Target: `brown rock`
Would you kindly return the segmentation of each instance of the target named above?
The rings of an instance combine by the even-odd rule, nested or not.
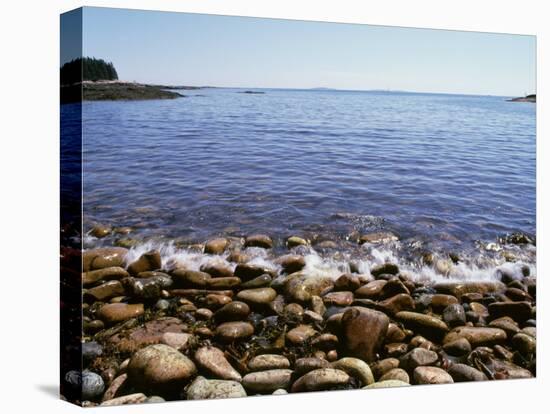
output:
[[[88,271],[82,274],[82,282],[84,286],[91,285],[103,280],[116,280],[124,278],[129,276],[128,272],[121,267],[109,267],[105,268],[96,270]]]
[[[328,277],[314,276],[309,276],[299,272],[298,272],[291,275],[289,275],[285,281],[284,286],[285,294],[294,301],[301,303],[309,302],[313,296],[321,296],[333,289],[334,281]]]
[[[476,327],[463,326],[454,329],[447,334],[442,342],[445,344],[449,343],[461,338],[466,338],[472,347],[483,346],[490,346],[505,341],[507,337],[506,332],[501,329],[488,327]]]
[[[271,238],[269,236],[265,235],[257,234],[256,234],[246,237],[245,243],[245,247],[259,247],[269,249],[273,247],[273,242]]]
[[[253,357],[248,363],[249,370],[254,371],[263,371],[275,369],[285,369],[290,368],[290,362],[285,356],[276,354],[264,354]]]
[[[449,368],[448,372],[451,376],[455,382],[479,381],[483,381],[488,380],[487,376],[482,372],[468,365],[462,364],[454,364]]]
[[[242,378],[238,371],[236,371],[226,359],[224,353],[220,349],[210,346],[205,346],[200,348],[195,352],[195,356],[194,358],[200,370],[204,371],[208,374],[220,379],[231,380],[240,382]]]
[[[360,236],[359,244],[369,243],[374,244],[380,244],[398,240],[398,237],[394,234],[390,232],[378,232],[376,233],[371,233]]]
[[[276,298],[277,292],[273,289],[269,287],[265,288],[248,289],[240,291],[237,295],[237,299],[238,299],[254,307],[254,306],[258,307],[265,306],[271,302]]]
[[[363,308],[354,307],[346,311],[342,317],[342,324],[345,346],[350,355],[354,356],[369,362],[374,361],[377,353],[381,346],[385,338],[388,329],[389,319],[385,314],[374,310]]]
[[[224,238],[215,238],[217,239],[210,240],[206,243],[204,249],[204,253],[208,254],[219,255],[223,253],[229,244],[229,243],[228,239]]]
[[[291,392],[305,392],[327,390],[336,387],[343,386],[349,383],[350,379],[349,375],[345,372],[341,370],[330,368],[323,368],[321,369],[313,370],[304,375],[294,382],[291,388]]]
[[[488,308],[490,316],[494,319],[504,316],[508,316],[520,323],[526,320],[531,318],[532,314],[532,308],[529,302],[524,301],[522,302],[501,302],[491,303]]]
[[[103,305],[100,309],[98,313],[98,317],[104,322],[108,324],[113,324],[137,317],[144,313],[144,309],[143,304],[134,304],[115,303]]]
[[[429,366],[418,366],[414,371],[413,376],[416,384],[435,384],[454,383],[453,379],[447,372],[440,368]]]
[[[129,265],[127,271],[132,275],[136,275],[142,272],[158,270],[162,267],[161,261],[161,257],[159,251],[152,250],[141,255],[139,259]]]
[[[286,255],[276,259],[276,263],[281,265],[285,273],[289,274],[297,272],[301,270],[305,267],[305,260],[303,256],[297,255]]]
[[[305,342],[310,338],[317,334],[317,331],[312,328],[311,326],[307,325],[300,325],[295,328],[291,329],[286,335],[288,341],[295,345],[301,345]]]
[[[253,372],[248,374],[243,377],[242,382],[243,386],[248,390],[260,393],[271,393],[278,389],[287,389],[291,382],[292,370],[288,369],[272,369],[272,370]]]
[[[400,358],[400,367],[408,371],[413,371],[416,367],[421,366],[426,366],[435,364],[438,360],[438,356],[437,353],[423,348],[415,348]]]
[[[226,322],[219,325],[216,329],[215,334],[221,341],[226,342],[231,342],[245,339],[251,336],[254,332],[254,328],[250,323],[244,322]]]
[[[419,334],[426,336],[427,338],[440,339],[448,330],[447,324],[441,320],[433,316],[414,312],[402,311],[395,315],[396,319],[400,321],[408,328]]]
[[[370,282],[356,290],[354,293],[356,297],[363,298],[373,299],[377,298],[380,294],[384,285],[387,284],[387,280],[377,280]]]
[[[82,254],[82,259],[83,271],[86,272],[93,270],[102,269],[112,267],[123,267],[126,255],[128,253],[127,249],[119,247],[114,247],[112,248],[100,248],[84,251]]]
[[[250,313],[250,308],[246,303],[238,301],[234,301],[225,305],[216,311],[214,315],[215,320],[219,323],[221,322],[240,321],[245,320]]]
[[[232,277],[234,276],[233,272],[229,266],[224,263],[214,262],[205,264],[200,267],[200,271],[205,272],[209,274],[215,278],[221,278]]]
[[[211,279],[211,275],[205,272],[187,270],[185,269],[175,269],[171,274],[174,281],[174,286],[184,288],[206,288],[210,279]]]
[[[118,296],[124,295],[125,291],[122,285],[119,281],[113,280],[104,283],[94,288],[88,289],[84,292],[84,296],[89,298],[93,301],[105,301],[113,297]]]
[[[392,315],[402,311],[410,311],[414,310],[415,306],[414,301],[410,295],[405,293],[401,293],[382,301],[378,303],[379,307],[384,311]]]
[[[330,306],[347,306],[351,305],[354,299],[353,293],[348,291],[340,291],[338,292],[331,292],[324,295],[323,298],[325,305]]]

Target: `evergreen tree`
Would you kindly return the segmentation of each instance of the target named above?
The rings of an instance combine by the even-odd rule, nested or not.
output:
[[[64,64],[61,68],[61,84],[64,85],[76,83],[86,80],[96,81],[101,80],[118,80],[118,74],[112,62],[106,62],[106,60],[87,57],[82,58],[78,58]]]

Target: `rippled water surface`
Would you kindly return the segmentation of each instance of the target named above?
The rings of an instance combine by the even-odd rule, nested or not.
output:
[[[282,238],[293,234],[342,240],[351,235],[384,229],[393,231],[403,239],[413,238],[430,244],[472,245],[476,240],[491,241],[504,234],[517,231],[535,234],[535,104],[511,103],[500,97],[399,93],[292,90],[264,90],[265,94],[246,94],[234,89],[205,89],[185,92],[186,99],[122,102],[86,102],[83,107],[84,157],[84,212],[86,229],[94,223],[134,227],[141,237],[155,236],[200,241],[216,235],[239,235],[259,232]]]

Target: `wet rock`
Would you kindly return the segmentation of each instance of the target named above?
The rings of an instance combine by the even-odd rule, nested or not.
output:
[[[512,345],[514,349],[518,351],[523,355],[528,357],[529,356],[536,354],[536,340],[533,336],[520,332],[513,336],[512,341]]]
[[[449,368],[448,372],[451,376],[455,382],[479,381],[483,381],[488,380],[487,376],[482,372],[468,365],[462,364],[454,364]]]
[[[384,346],[384,348],[385,354],[389,357],[399,357],[403,355],[407,352],[409,346],[405,343],[389,343]]]
[[[465,325],[466,321],[466,315],[463,306],[459,304],[451,304],[444,308],[443,313],[443,320],[447,325],[451,327],[455,327]]]
[[[365,389],[386,388],[390,388],[407,386],[411,385],[409,383],[398,380],[393,379],[391,380],[386,380],[374,383],[368,386],[362,388]]]
[[[129,276],[128,272],[121,267],[109,267],[101,269],[88,271],[82,274],[82,282],[84,286],[88,286],[96,283],[103,280],[116,280],[124,278]]]
[[[218,338],[223,342],[231,342],[245,339],[251,336],[254,332],[254,328],[250,323],[244,322],[225,322],[217,327],[215,333]]]
[[[227,360],[222,350],[211,346],[205,346],[198,349],[195,353],[194,359],[200,370],[208,374],[220,379],[237,381],[240,382],[242,378],[238,371],[235,370]]]
[[[416,384],[437,384],[454,383],[453,379],[447,372],[442,369],[437,367],[427,366],[420,366],[415,369],[413,375]]]
[[[130,274],[134,276],[142,272],[158,270],[162,267],[161,261],[161,257],[159,251],[152,250],[141,255],[139,259],[129,265],[127,269]]]
[[[341,370],[330,368],[323,368],[321,369],[313,370],[304,375],[294,382],[291,388],[291,392],[304,392],[328,390],[335,387],[339,387],[347,385],[349,383],[350,379],[349,375],[345,372]]]
[[[406,383],[410,383],[410,379],[409,376],[406,371],[400,368],[396,368],[391,370],[386,373],[380,378],[380,382],[391,380],[395,380],[400,381]]]
[[[100,406],[113,406],[124,405],[139,404],[144,402],[147,400],[147,396],[142,393],[136,393],[122,396],[101,402]]]
[[[326,308],[323,301],[321,297],[314,295],[313,294],[310,301],[311,305],[311,309],[316,313],[322,316],[326,313]]]
[[[278,389],[287,389],[291,382],[291,378],[293,371],[289,369],[274,369],[270,370],[249,373],[243,377],[242,382],[244,388],[253,392],[262,393],[271,393]]]
[[[346,357],[331,363],[331,368],[343,371],[360,381],[363,387],[364,386],[374,383],[374,377],[370,368],[368,364],[361,360],[357,358],[350,357]]]
[[[112,228],[108,226],[102,225],[96,225],[90,230],[89,234],[94,237],[99,238],[103,238],[111,234],[112,230]]]
[[[249,362],[248,365],[249,370],[254,371],[263,371],[275,369],[285,369],[290,368],[290,362],[285,356],[276,354],[264,354],[253,357]]]
[[[193,362],[188,358],[173,348],[163,344],[158,344],[149,346],[138,351],[131,357],[127,370],[129,380],[137,389],[158,392],[162,395],[166,393],[178,392],[196,373],[196,368]]]
[[[295,365],[295,371],[297,375],[302,375],[310,371],[318,369],[323,368],[329,367],[329,363],[327,360],[315,357],[308,357],[304,358],[300,358],[296,360]]]
[[[357,275],[349,274],[343,274],[335,281],[334,285],[334,289],[338,291],[354,291],[360,288],[361,282]]]
[[[399,273],[399,269],[397,265],[392,263],[384,263],[386,264],[377,265],[370,269],[370,272],[372,276],[377,277],[384,274],[396,275]]]
[[[227,264],[219,262],[212,262],[204,264],[200,267],[200,271],[207,273],[214,278],[226,278],[233,277],[234,275],[232,270]]]
[[[175,269],[171,274],[174,281],[174,286],[180,288],[205,288],[211,278],[210,274],[206,273],[207,272],[194,271],[183,269]]]
[[[511,337],[520,331],[518,324],[511,318],[507,316],[493,320],[489,324],[489,326],[492,327],[501,329],[505,331],[508,337]]]
[[[337,336],[329,333],[324,333],[314,338],[311,342],[311,346],[316,349],[319,349],[324,351],[328,351],[333,350],[337,348],[339,344],[339,340]]]
[[[379,244],[386,243],[398,240],[398,237],[394,234],[390,232],[378,232],[376,233],[371,233],[360,236],[359,240],[359,244],[369,243],[374,244]]]
[[[410,294],[410,291],[400,279],[396,277],[391,277],[388,281],[382,288],[380,295],[380,299],[386,299],[394,296],[400,294]]]
[[[473,327],[466,326],[455,328],[446,335],[443,341],[444,344],[454,341],[461,338],[466,338],[472,347],[483,346],[490,346],[502,342],[506,340],[506,333],[502,329],[486,327]]]
[[[89,371],[83,371],[81,379],[82,395],[82,400],[95,400],[101,396],[105,390],[105,386],[103,378],[99,375],[93,372]]]
[[[148,397],[146,401],[144,401],[148,404],[153,403],[162,403],[167,401],[163,398],[159,396],[150,396],[152,397]]]
[[[480,319],[484,320],[489,314],[487,309],[483,304],[475,302],[473,302],[469,304],[470,306],[470,310],[478,315]]]
[[[144,309],[143,304],[134,304],[114,303],[112,304],[107,304],[102,306],[98,312],[98,316],[101,320],[107,324],[113,324],[137,317],[144,313]]]
[[[110,346],[114,347],[119,353],[131,353],[145,346],[155,344],[161,343],[164,335],[171,332],[176,333],[181,333],[188,328],[180,319],[172,317],[165,317],[149,321],[142,325],[138,324],[132,327],[127,327],[119,332],[108,335],[107,340]]]
[[[315,312],[309,310],[305,310],[307,311],[304,311],[303,320],[306,323],[317,323],[319,324],[323,322],[323,317],[319,314]]]
[[[494,319],[504,316],[508,316],[520,323],[525,321],[531,318],[532,312],[531,303],[523,301],[525,302],[501,302],[491,303],[488,308],[490,316]]]
[[[399,367],[400,361],[396,358],[386,358],[369,364],[375,378],[379,378],[383,376],[387,372],[391,370]]]
[[[127,383],[127,374],[123,373],[114,379],[109,386],[103,395],[102,401],[110,400],[120,395],[121,392],[124,388]]]
[[[461,298],[462,295],[468,293],[474,293],[483,294],[502,291],[504,290],[505,286],[502,282],[485,282],[479,281],[481,282],[468,282],[462,283],[448,282],[435,284],[433,287],[438,293],[442,293],[449,294],[458,298]]]
[[[128,251],[127,249],[119,247],[112,248],[100,248],[84,251],[82,254],[82,263],[84,272],[112,267],[123,267],[125,258]]]
[[[287,333],[286,337],[288,341],[295,345],[301,345],[305,342],[310,338],[317,334],[317,331],[312,328],[311,326],[307,325],[300,325],[292,329]]]
[[[160,299],[163,289],[166,289],[170,287],[172,283],[172,279],[167,275],[160,275],[158,276],[143,279],[130,277],[122,280],[122,283],[129,296],[142,300],[150,301]]]
[[[270,285],[272,280],[271,276],[268,274],[263,274],[244,283],[242,283],[240,287],[243,289],[251,289],[263,287],[266,287]]]
[[[415,305],[414,301],[410,295],[405,293],[401,293],[387,299],[383,301],[379,302],[379,306],[384,312],[394,315],[399,312],[404,311],[411,311],[415,309]]]
[[[187,400],[217,399],[228,398],[238,398],[247,396],[246,392],[239,382],[228,380],[209,380],[203,377],[199,376],[189,386],[186,391]]]
[[[297,236],[292,236],[288,238],[286,242],[288,248],[291,248],[304,245],[303,246],[307,245],[307,241],[304,239]]]
[[[255,234],[247,237],[246,236],[245,243],[245,247],[257,247],[269,249],[273,247],[273,242],[271,238],[269,236],[260,234]]]
[[[519,288],[514,288],[509,286],[504,293],[509,298],[514,301],[530,301],[533,299],[532,298],[526,291]]]
[[[324,304],[327,306],[347,306],[351,305],[354,299],[353,293],[348,291],[340,291],[338,292],[331,292],[324,295],[323,298]]]
[[[100,320],[93,320],[88,322],[86,321],[83,322],[83,327],[86,333],[89,333],[93,334],[102,330],[105,328],[105,324]]]
[[[155,304],[155,309],[163,311],[168,309],[170,307],[170,303],[168,300],[164,299],[159,299]]]
[[[344,341],[345,346],[350,355],[364,360],[368,362],[373,361],[385,338],[388,328],[389,322],[389,318],[381,312],[369,309],[356,307],[347,310],[342,317],[342,325]]]
[[[102,355],[103,351],[103,347],[95,341],[86,342],[82,343],[81,348],[81,354],[84,361],[91,361],[96,358]]]
[[[265,274],[269,274],[269,270],[261,266],[249,264],[238,264],[235,269],[234,276],[239,277],[243,281],[249,281]]]
[[[528,370],[524,368],[518,366],[509,361],[503,360],[494,359],[490,358],[489,360],[484,361],[484,369],[487,375],[492,379],[512,379],[531,378],[533,377],[532,373]]]
[[[459,339],[446,343],[443,347],[444,351],[449,355],[458,357],[466,355],[471,352],[472,348],[470,344],[466,338],[459,338]]]
[[[273,395],[284,395],[289,394],[287,393],[289,392],[284,389],[277,389],[279,390],[275,390],[272,394]]]
[[[266,305],[273,301],[277,297],[277,293],[273,288],[267,287],[263,288],[249,289],[240,291],[237,295],[237,299],[238,299],[254,307],[261,307]]]
[[[390,323],[388,327],[388,329],[386,337],[386,342],[391,343],[402,342],[406,339],[408,335],[405,332],[405,331],[400,328],[395,324],[394,323]]]
[[[196,338],[191,334],[188,333],[170,332],[163,333],[160,341],[164,344],[170,346],[179,351],[184,351],[194,344],[196,342]]]
[[[426,366],[434,364],[438,361],[438,356],[436,352],[432,351],[422,348],[415,348],[400,358],[400,367],[408,371],[412,371],[416,368],[420,366]]]
[[[419,334],[431,339],[440,339],[448,330],[447,324],[441,320],[433,316],[414,312],[402,311],[395,315],[396,319],[400,321],[408,328]]]
[[[207,308],[215,310],[221,308],[232,301],[231,297],[227,296],[228,295],[217,294],[211,293],[213,294],[207,294],[205,298],[204,297],[204,301],[203,305]]]
[[[250,308],[246,303],[238,301],[234,301],[225,305],[219,309],[214,313],[214,318],[218,323],[222,322],[241,321],[246,319],[250,313]]]
[[[430,305],[435,312],[439,312],[443,310],[447,307],[454,304],[458,304],[459,302],[457,298],[451,295],[441,294],[435,294],[431,296],[431,301]]]
[[[354,292],[354,296],[361,298],[373,299],[377,298],[380,294],[384,286],[388,282],[385,280],[375,280],[361,287]]]
[[[229,254],[229,255],[226,260],[229,262],[237,263],[241,263],[242,264],[247,262],[250,260],[250,256],[241,251],[235,250]]]
[[[241,284],[241,280],[236,277],[215,277],[217,278],[212,278],[207,281],[207,288],[216,290],[217,289],[233,289],[237,287]]]
[[[304,310],[302,306],[296,303],[291,303],[284,306],[283,311],[283,312],[287,317],[297,321],[301,321],[303,317],[304,313]]]
[[[227,247],[228,247],[229,243],[228,239],[224,238],[215,238],[217,239],[210,240],[206,243],[204,249],[204,253],[207,254],[219,255],[223,253]]]
[[[308,276],[300,272],[288,276],[284,284],[285,295],[293,301],[301,303],[309,302],[313,296],[321,296],[333,289],[334,282],[331,278],[325,277]]]
[[[276,263],[281,265],[285,273],[290,274],[297,272],[301,270],[305,267],[305,260],[303,256],[297,255],[284,255],[286,256],[279,257],[276,261]]]

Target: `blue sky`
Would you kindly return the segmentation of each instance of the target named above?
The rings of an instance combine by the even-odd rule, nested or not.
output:
[[[83,55],[103,58],[114,63],[122,80],[169,84],[250,87],[277,87],[300,88],[323,87],[346,89],[379,89],[514,96],[535,92],[536,41],[534,36],[482,33],[284,20],[99,8],[85,8],[83,14]]]

